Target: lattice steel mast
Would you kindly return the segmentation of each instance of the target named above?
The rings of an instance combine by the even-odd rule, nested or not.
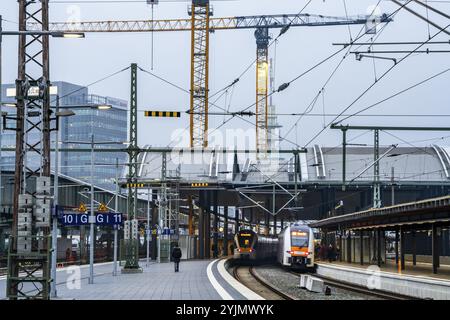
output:
[[[210,5],[209,0],[193,0],[190,10],[191,18],[191,71],[190,94],[190,147],[201,147],[206,148],[208,145],[208,115],[209,75],[209,44],[210,22]]]
[[[49,35],[19,35],[18,65],[18,76],[16,83],[17,117],[16,122],[16,158],[14,182],[13,216],[12,237],[9,252],[7,295],[10,299],[31,298],[48,299],[50,286],[50,248],[51,242],[48,237],[50,229],[50,120]],[[37,2],[33,0],[19,0],[19,31],[27,31],[28,22],[33,22],[36,29],[40,31],[48,31],[49,23],[48,0]],[[25,283],[31,283],[37,288],[36,293],[30,294],[26,288]],[[35,154],[40,163],[32,163],[27,159]],[[40,269],[43,273],[37,277],[35,273]]]
[[[126,263],[122,272],[133,272],[140,271],[138,250],[139,246],[138,239],[138,222],[136,218],[137,210],[137,197],[138,161],[139,151],[137,137],[138,132],[137,103],[137,63],[132,63],[131,68],[130,106],[130,115],[129,124],[130,128],[128,153],[129,157],[129,168],[127,180],[128,188],[128,195],[127,199],[128,209],[128,218],[124,226],[126,259]]]

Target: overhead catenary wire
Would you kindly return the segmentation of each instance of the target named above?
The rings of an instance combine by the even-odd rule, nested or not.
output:
[[[387,101],[398,96],[411,90],[436,78],[450,71],[450,68],[446,68],[446,69],[427,78],[406,88],[395,93],[385,98],[358,111],[349,115],[347,115],[342,119],[338,122],[340,123],[350,118],[361,114],[361,113],[366,111]],[[425,115],[420,115],[423,116],[427,116]],[[344,115],[339,115],[342,116]]]
[[[231,83],[219,90],[211,95],[210,94],[210,98],[213,97],[223,91],[237,84],[240,80],[255,64],[257,60],[257,58],[256,58],[252,60],[252,61],[244,70],[244,71],[240,73],[238,77],[234,79]],[[268,46],[269,49],[273,44],[277,42],[280,37],[287,32],[292,25],[294,19],[292,19],[290,23],[286,26],[281,29],[277,37],[270,42]],[[309,5],[312,1],[313,0],[309,0],[302,8],[296,16],[300,16],[303,12]]]
[[[191,91],[187,90],[176,84],[141,67],[138,67],[139,70],[154,77],[163,82],[170,85],[175,88],[187,94],[191,93],[189,92]],[[214,102],[210,102],[210,105],[223,111],[226,111],[227,109],[220,106],[215,103],[220,99],[221,96],[225,94],[225,90]],[[254,123],[246,119],[239,115],[240,114],[235,113],[232,117],[238,117],[242,120],[252,125],[253,126],[257,126]],[[180,132],[176,137],[172,138],[172,139],[169,145],[173,142],[173,140],[178,138],[182,133]],[[225,120],[222,124],[221,126],[226,124],[229,120]],[[217,128],[210,132],[211,133],[215,132],[218,128]],[[189,124],[185,129],[186,131],[189,127]]]
[[[310,72],[316,68],[320,66],[340,53],[346,49],[342,48],[342,49],[338,50],[318,63],[290,81],[279,86],[279,88],[268,95],[269,98],[274,94],[281,92],[288,88],[290,84],[296,81]],[[387,16],[387,18],[391,18],[403,8],[401,6],[392,13]],[[352,42],[356,42],[362,38],[366,34],[361,34],[363,27],[355,40]],[[290,143],[298,147],[300,147],[297,144],[289,140],[285,136],[282,140]],[[218,130],[233,118],[235,117],[230,117],[227,121],[223,123],[215,129]],[[255,102],[246,108],[241,111],[245,111],[244,112],[253,107],[258,102]],[[329,79],[327,81],[330,79],[337,70],[342,62],[341,60],[337,67],[333,72]],[[376,28],[380,23],[381,25],[381,21],[377,21],[375,26]],[[320,91],[316,96],[316,102],[320,95]],[[409,4],[413,0],[409,0],[405,5]],[[386,25],[382,27],[384,29]],[[379,4],[381,0],[377,3]],[[349,47],[348,51],[351,49]]]
[[[416,0],[412,0],[416,3],[426,8],[428,13],[428,10],[432,11],[448,19],[450,19],[450,15],[446,14],[446,13],[439,10],[429,5],[428,6],[428,2],[432,2],[427,0],[426,1],[426,3],[424,3],[420,1]]]
[[[348,20],[348,12],[347,7],[346,0],[343,0],[343,4],[346,17]],[[352,40],[352,36],[351,29],[349,25],[347,25],[349,35],[350,43]]]
[[[431,37],[430,23],[427,23],[427,29],[428,37]],[[428,21],[429,19],[429,11],[427,6],[426,13],[426,17]]]
[[[73,94],[83,90],[99,83],[115,76],[131,68],[129,66],[122,69],[111,74],[101,78],[101,79],[95,81],[84,86],[70,92],[62,96],[57,97],[53,100],[50,102],[52,103],[56,102],[57,99],[62,99],[71,95],[73,95]]]
[[[143,68],[138,66],[138,69],[143,72],[150,75],[163,82],[186,93],[190,93],[189,90],[185,89],[171,81],[168,80],[162,77],[157,75],[154,73]]]
[[[404,9],[420,19],[423,20],[437,29],[441,31],[442,31],[442,29],[439,25],[431,21],[425,17],[424,17],[415,11],[407,7],[404,7]],[[395,0],[390,0],[399,6],[403,6],[402,5],[399,1]],[[446,30],[443,30],[443,32],[447,34],[448,35],[450,35],[450,32]],[[415,0],[411,0],[413,1]]]
[[[352,47],[352,44],[356,42],[366,34],[361,34],[364,29],[364,27],[362,27],[358,33],[356,39],[350,42],[349,46],[347,51],[337,65],[333,70],[330,75],[325,82],[320,88],[321,88],[318,93],[313,99],[311,103],[309,104],[304,113],[307,113],[307,110],[312,106],[314,106],[318,98],[324,89],[328,84],[337,72],[348,55]],[[282,138],[282,140],[285,140],[292,130],[292,126]],[[400,9],[398,9],[392,13],[388,16],[390,18],[394,16]],[[372,15],[375,13],[376,7],[380,4],[381,0],[379,0],[377,4],[372,11]],[[294,124],[298,124],[301,121],[302,117],[301,115]],[[338,53],[342,52],[347,47],[343,47]],[[384,25],[381,31],[387,26],[385,25]],[[375,29],[378,25],[378,23],[375,27]],[[413,0],[409,0],[409,2]]]
[[[394,69],[400,64],[404,61],[416,51],[426,44],[426,43],[440,34],[446,29],[450,26],[449,24],[436,33],[429,39],[425,41],[420,45],[400,59],[400,60],[381,75],[377,82],[374,82],[352,101],[340,114],[344,113],[349,109],[364,96],[377,84],[383,79]],[[322,129],[316,134],[307,142],[305,146],[307,146],[319,136],[325,129]],[[340,116],[338,116],[330,122],[327,127],[336,121]],[[335,124],[338,124],[343,121],[339,121]]]

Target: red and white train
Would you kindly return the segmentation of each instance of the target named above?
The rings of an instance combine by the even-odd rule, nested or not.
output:
[[[235,236],[234,260],[245,261],[263,262],[278,261],[282,266],[295,269],[314,270],[314,262],[315,235],[313,229],[305,224],[295,223],[286,228],[279,234],[278,238],[272,237],[268,237],[256,234],[253,230],[240,230]]]

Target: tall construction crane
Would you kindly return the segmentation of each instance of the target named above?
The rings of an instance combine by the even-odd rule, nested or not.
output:
[[[208,145],[208,116],[209,94],[209,55],[210,17],[212,13],[209,0],[193,0],[189,12],[191,16],[191,72],[190,95],[190,147],[201,147],[206,148]]]
[[[209,0],[193,0],[188,12],[191,19],[139,20],[71,22],[56,22],[49,25],[51,31],[78,32],[93,32],[97,33],[106,32],[152,32],[191,31],[191,70],[190,93],[190,147],[207,147],[209,91],[208,81],[209,63],[209,36],[211,32],[222,30],[247,29],[256,29],[255,35],[257,44],[256,73],[257,84],[256,93],[256,148],[262,152],[268,148],[268,100],[268,50],[270,38],[268,29],[311,26],[326,26],[365,25],[371,28],[375,25],[374,21],[384,23],[391,21],[387,15],[377,16],[338,17],[308,14],[285,14],[213,18],[213,13]]]

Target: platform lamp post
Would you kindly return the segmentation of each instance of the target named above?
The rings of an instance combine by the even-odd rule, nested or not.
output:
[[[0,170],[0,210],[2,207],[2,176],[3,165],[2,150],[2,145],[3,125],[3,119],[2,102],[1,104],[2,99],[2,95],[3,91],[2,86],[2,30],[2,15],[0,15],[0,118]]]
[[[150,237],[151,233],[150,222],[150,201],[151,197],[150,188],[148,189],[147,208],[147,217],[146,236],[146,266],[149,267],[149,262],[150,244]]]
[[[57,250],[57,224],[58,222],[57,213],[59,202],[59,142],[59,135],[57,132],[55,143],[56,141],[55,150],[55,166],[54,195],[54,207],[56,211],[53,218],[52,231],[52,249],[51,276],[53,280],[51,284],[50,294],[51,298],[57,297],[56,284],[56,272]],[[62,111],[60,111],[60,98],[57,94],[56,102],[56,106],[50,108],[55,108],[55,111],[58,131],[59,130],[60,124],[59,119],[62,117],[67,117],[76,115],[72,109],[85,109],[87,108],[105,110],[112,107],[108,105],[91,104],[81,105],[65,105]]]
[[[52,247],[51,272],[51,277],[52,279],[50,291],[50,298],[57,298],[56,281],[56,276],[57,254],[57,241],[58,219],[59,192],[59,137],[60,117],[69,117],[75,115],[75,114],[72,110],[68,109],[61,111],[59,109],[60,103],[60,99],[57,95],[56,102],[56,113],[57,129],[55,141],[55,159],[54,182],[54,197],[53,201],[55,210],[53,217],[52,226]]]
[[[118,247],[117,243],[118,239],[118,225],[114,225],[114,238],[113,267],[113,276],[117,276],[117,251]],[[119,160],[120,159],[116,158],[116,174],[115,178],[116,186],[115,205],[115,209],[116,213],[118,212],[118,199],[120,191],[119,180],[118,182],[119,176],[118,178],[119,172],[118,174],[119,168]]]
[[[90,261],[89,265],[90,269],[89,275],[89,284],[93,284],[94,278],[94,271],[93,267],[94,261],[94,242],[95,244],[94,235],[95,216],[94,207],[94,165],[95,167],[94,158],[94,147],[97,145],[108,145],[119,144],[123,146],[124,142],[110,141],[94,141],[94,136],[92,133],[90,142],[80,141],[65,141],[64,144],[70,144],[91,145],[91,165],[90,163],[91,170],[91,175],[90,179],[91,183],[91,191],[90,189],[91,197],[91,207],[89,220],[90,228]]]
[[[2,182],[2,174],[3,166],[2,149],[2,145],[3,125],[3,116],[7,116],[9,114],[6,112],[2,111],[2,105],[0,102],[0,210],[2,206],[2,199],[3,201],[2,194],[2,189],[3,191]],[[0,93],[0,100],[1,98],[1,92]],[[0,91],[1,91],[1,87],[0,86]],[[1,74],[1,69],[0,72]]]
[[[106,104],[102,105],[94,104],[87,106],[78,106],[73,109],[82,109],[91,108],[91,137],[90,142],[82,141],[78,141],[72,142],[68,141],[64,143],[87,145],[91,145],[91,175],[90,179],[91,185],[91,204],[89,221],[90,227],[90,233],[89,266],[89,279],[88,283],[93,285],[94,281],[94,248],[95,244],[94,235],[95,220],[94,205],[94,149],[95,145],[104,145],[119,144],[123,144],[123,142],[108,141],[106,142],[94,142],[94,134],[93,130],[94,126],[93,116],[94,110],[108,110],[112,108],[112,106]]]

